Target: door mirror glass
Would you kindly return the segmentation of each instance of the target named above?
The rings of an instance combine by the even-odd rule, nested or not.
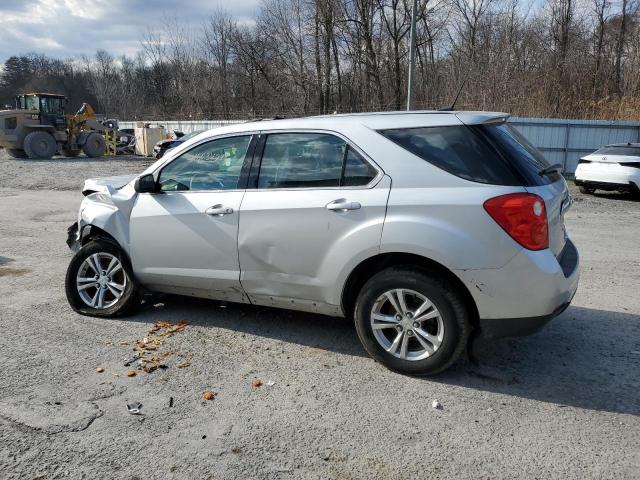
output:
[[[155,180],[152,174],[146,174],[136,179],[134,183],[134,188],[137,193],[155,193],[157,190],[157,185]]]
[[[172,161],[161,171],[158,182],[160,191],[208,191],[237,189],[242,169],[251,139],[251,135],[217,139],[197,146],[184,153]]]

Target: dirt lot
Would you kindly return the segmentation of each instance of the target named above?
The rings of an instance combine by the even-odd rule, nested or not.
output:
[[[150,161],[132,158],[115,160],[59,159],[43,162],[1,158],[0,163],[0,478],[244,479],[405,478],[639,478],[640,470],[640,203],[619,194],[585,197],[574,191],[576,202],[567,217],[568,229],[582,255],[582,281],[571,308],[537,335],[479,345],[479,366],[465,360],[435,379],[412,378],[391,373],[366,356],[349,321],[300,313],[172,297],[128,319],[104,320],[77,316],[67,305],[63,289],[64,273],[71,255],[65,244],[67,226],[75,220],[83,178],[142,171]],[[155,352],[169,368],[127,378],[124,362],[132,357],[135,341],[151,336],[164,339]],[[165,337],[149,331],[155,321],[188,322],[187,328]],[[125,404],[141,401],[143,416],[130,415]],[[217,394],[211,402],[201,399],[204,390]],[[438,400],[444,409],[432,409],[432,400]],[[263,385],[251,386],[256,377]]]

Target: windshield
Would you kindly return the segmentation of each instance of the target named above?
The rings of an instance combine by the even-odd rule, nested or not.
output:
[[[611,155],[634,156],[640,156],[640,147],[624,145],[625,146],[607,146],[599,149],[593,154],[607,154]]]
[[[202,133],[207,130],[198,130],[185,135],[180,138],[179,140],[182,142],[186,141]]]

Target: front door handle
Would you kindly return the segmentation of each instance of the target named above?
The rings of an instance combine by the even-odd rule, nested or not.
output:
[[[207,215],[214,216],[222,216],[226,215],[231,214],[233,213],[233,209],[229,207],[226,207],[220,204],[217,204],[206,209],[205,212]]]
[[[326,207],[328,210],[335,211],[339,211],[344,212],[352,210],[356,210],[361,208],[361,204],[358,202],[350,202],[345,199],[337,199],[327,204]]]

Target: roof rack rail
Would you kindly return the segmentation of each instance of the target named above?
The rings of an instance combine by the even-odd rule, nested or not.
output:
[[[286,119],[286,117],[282,116],[275,116],[271,117],[261,117],[250,119],[243,123],[257,122],[261,121],[280,120]]]

